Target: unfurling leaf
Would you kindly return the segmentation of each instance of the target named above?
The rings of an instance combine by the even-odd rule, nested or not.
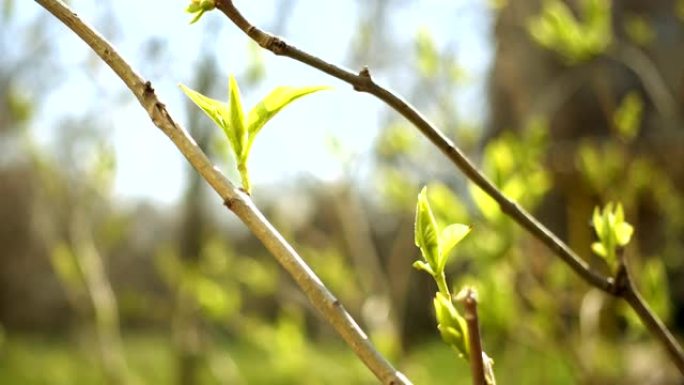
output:
[[[249,113],[247,119],[247,130],[249,133],[249,140],[247,144],[247,152],[248,152],[257,134],[268,121],[286,106],[295,100],[299,98],[318,91],[324,90],[330,88],[324,86],[298,87],[281,86],[276,88],[258,103]]]
[[[235,151],[237,155],[238,164],[245,162],[247,157],[246,148],[248,132],[245,129],[244,118],[244,114],[241,99],[240,91],[234,76],[230,75],[229,81],[230,127],[236,136]]]
[[[229,142],[236,161],[244,190],[249,193],[251,189],[247,164],[250,151],[256,135],[264,125],[268,121],[283,108],[296,99],[306,95],[327,88],[325,87],[305,87],[301,88],[289,87],[278,87],[252,109],[246,122],[239,88],[235,77],[231,75],[229,81],[229,99],[228,104],[223,103],[205,96],[182,85],[180,86],[187,96],[207,114],[224,132]],[[201,5],[209,1],[208,6],[213,9],[214,5],[213,1],[204,0],[200,1],[195,1],[188,7],[188,11],[200,9],[202,13],[206,9]]]
[[[601,210],[596,206],[592,218],[592,222],[599,241],[592,244],[592,250],[598,255],[604,258],[611,267],[615,268],[617,263],[617,248],[626,246],[630,241],[634,231],[634,227],[625,221],[623,208],[621,204],[614,205],[611,201]]]
[[[599,242],[593,242],[591,246],[593,252],[602,257],[607,257],[607,253],[605,248],[603,244]]]
[[[446,264],[449,252],[469,234],[471,230],[471,227],[463,224],[451,224],[442,230],[439,237],[440,251],[441,253],[438,265],[441,270],[443,270]]]
[[[617,244],[620,246],[624,246],[628,244],[631,239],[634,229],[630,224],[625,222],[622,222],[615,225],[615,233]]]
[[[437,292],[433,302],[438,323],[438,329],[443,340],[449,345],[457,349],[462,356],[467,359],[469,356],[469,345],[467,324],[465,320],[458,312],[450,298],[442,293]]]
[[[178,85],[186,95],[199,107],[219,126],[224,126],[225,124],[223,120],[223,114],[218,111],[222,110],[226,110],[227,106],[223,103],[214,99],[205,96],[200,93],[193,90],[182,84]]]
[[[215,0],[192,0],[191,2],[185,10],[188,13],[196,14],[195,15],[189,24],[193,24],[198,21],[205,12],[213,10],[215,7]]]
[[[442,272],[438,267],[438,260],[440,255],[439,242],[437,234],[437,224],[428,202],[426,192],[426,186],[419,192],[416,211],[415,228],[415,245],[420,248],[422,255],[436,274],[441,274]]]
[[[435,273],[430,266],[430,265],[422,261],[415,261],[412,266],[418,270],[422,270],[433,276],[435,275]]]

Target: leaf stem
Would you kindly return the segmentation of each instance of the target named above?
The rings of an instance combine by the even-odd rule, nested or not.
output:
[[[441,293],[447,298],[451,298],[451,296],[446,279],[444,272],[442,271],[442,272],[437,274],[434,278],[437,285],[440,293]]]
[[[240,162],[237,166],[239,174],[240,174],[241,178],[242,186],[244,190],[247,194],[251,194],[251,184],[249,175],[249,171],[245,162]]]

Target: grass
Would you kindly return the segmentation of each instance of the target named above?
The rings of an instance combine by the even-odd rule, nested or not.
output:
[[[228,384],[272,384],[276,385],[301,384],[374,384],[378,383],[349,350],[337,343],[330,343],[322,346],[309,344],[271,349],[263,344],[239,343],[224,338],[211,341],[204,352],[204,357],[199,363],[197,380],[199,385]],[[89,385],[105,383],[99,367],[93,344],[82,336],[49,336],[30,334],[8,334],[4,342],[0,341],[0,384],[45,385]],[[126,333],[124,343],[131,376],[131,384],[174,384],[177,372],[174,351],[169,337],[163,334],[141,333]],[[496,370],[501,382],[508,384],[548,383],[573,385],[577,380],[563,361],[563,357],[544,354],[514,345],[503,352],[494,352]],[[471,384],[467,363],[457,357],[456,352],[435,340],[416,348],[398,362],[401,370],[416,384]],[[503,376],[512,373],[516,376]]]

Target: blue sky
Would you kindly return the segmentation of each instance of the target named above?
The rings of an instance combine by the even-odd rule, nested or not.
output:
[[[298,101],[275,117],[257,138],[250,163],[254,185],[282,183],[303,175],[325,180],[334,180],[342,175],[343,169],[339,159],[329,151],[328,141],[334,137],[347,151],[362,158],[369,153],[387,107],[368,96],[356,93],[347,85],[296,62],[263,52],[266,78],[258,88],[243,94],[243,102],[250,107],[270,89],[279,85],[331,85],[333,89]],[[155,128],[132,96],[122,96],[123,84],[105,67],[97,62],[88,48],[54,19],[49,19],[60,62],[69,68],[67,78],[55,88],[48,90],[48,100],[40,111],[35,130],[42,143],[48,145],[57,128],[54,123],[59,117],[78,116],[87,104],[96,106],[117,154],[117,170],[113,191],[119,199],[149,199],[159,203],[174,203],[182,193],[186,176],[185,161],[165,136]],[[176,84],[192,82],[194,68],[205,49],[214,50],[225,73],[241,73],[247,65],[248,39],[217,12],[206,14],[198,24],[188,25],[190,15],[183,12],[186,1],[150,0],[116,0],[105,10],[99,1],[74,0],[70,4],[84,20],[93,25],[112,41],[122,55],[146,78],[150,79],[158,93],[176,119],[185,122],[185,99]],[[456,95],[458,107],[470,113],[469,121],[477,123],[484,119],[486,102],[484,91],[492,50],[490,42],[491,14],[485,0],[433,0],[429,1],[404,1],[388,20],[393,38],[410,48],[417,30],[424,28],[431,32],[439,46],[453,49],[470,79]],[[295,2],[283,35],[287,41],[331,62],[345,65],[359,10],[357,1],[336,2],[301,0]],[[277,18],[275,0],[239,1],[235,4],[256,24],[269,27]],[[163,61],[150,65],[144,55],[143,43],[151,36],[167,41]],[[44,11],[35,2],[21,2],[18,6],[18,23],[35,17]],[[382,83],[393,89],[392,78],[386,79],[382,73],[374,73]],[[211,24],[219,27],[213,36],[207,36]],[[211,97],[225,99],[228,95],[224,92]],[[216,79],[221,85],[227,85],[227,78]],[[111,28],[111,20],[118,21],[118,28]],[[235,174],[224,164],[224,173]],[[123,99],[122,103],[111,103]]]

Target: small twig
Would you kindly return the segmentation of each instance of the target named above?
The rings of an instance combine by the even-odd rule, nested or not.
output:
[[[684,363],[681,359],[684,355],[684,351],[662,321],[650,308],[647,303],[640,294],[633,280],[626,261],[620,250],[620,262],[615,279],[615,295],[625,300],[632,308],[650,333],[658,338],[662,345],[666,348],[667,352],[680,371],[684,374]]]
[[[223,12],[236,26],[262,47],[278,55],[285,56],[308,65],[352,85],[355,90],[372,94],[403,116],[417,128],[471,181],[497,202],[503,212],[545,245],[587,283],[607,293],[623,298],[635,311],[641,320],[665,347],[676,366],[684,375],[684,353],[681,347],[661,321],[651,312],[645,312],[647,305],[634,289],[623,291],[616,290],[614,281],[596,272],[586,261],[582,259],[567,245],[517,203],[509,199],[482,173],[474,165],[458,147],[411,105],[396,94],[374,82],[368,69],[364,67],[358,74],[330,63],[297,48],[251,24],[244,17],[234,5],[232,0],[216,0],[216,8]]]
[[[459,296],[458,300],[462,302],[464,306],[464,317],[466,321],[468,329],[469,349],[469,362],[473,381],[473,385],[486,385],[484,362],[483,361],[483,354],[477,309],[477,302],[473,288],[466,288]]]
[[[181,125],[175,122],[163,103],[158,99],[150,82],[140,77],[106,40],[85,23],[60,0],[34,0],[51,13],[81,38],[115,72],[132,92],[149,115],[153,123],[168,136],[190,163],[221,197],[228,208],[235,213],[264,245],[291,276],[316,308],[382,383],[391,385],[410,384],[409,380],[394,368],[376,349],[351,316],[296,252],[255,206],[248,195],[235,186],[214,166]]]

